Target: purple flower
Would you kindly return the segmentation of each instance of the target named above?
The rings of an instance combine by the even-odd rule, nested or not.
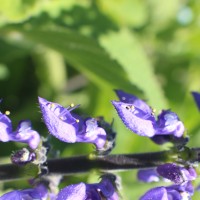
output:
[[[34,130],[33,130],[31,126],[31,122],[28,120],[21,121],[18,125],[17,130],[15,131],[12,130],[12,123],[10,119],[7,115],[0,113],[0,141],[5,142],[12,141],[26,143],[28,144],[30,148],[35,149],[36,149],[40,141],[40,137],[38,133]]]
[[[167,163],[162,165],[161,165],[157,167],[157,171],[159,175],[172,181],[177,184],[180,184],[186,181],[191,181],[196,179],[197,175],[195,170],[193,169],[195,168],[189,167],[190,168],[181,167],[173,163]]]
[[[7,115],[0,112],[0,141],[5,142],[11,141],[10,140],[10,135],[12,132],[12,123],[10,119]]]
[[[191,182],[186,182],[186,183],[179,185],[174,185],[167,187],[158,187],[151,189],[144,194],[140,199],[141,200],[181,200],[186,199],[184,200],[189,200],[190,198],[193,194],[194,190],[192,185]]]
[[[158,182],[160,180],[159,175],[156,170],[155,168],[150,168],[152,169],[144,169],[138,170],[137,176],[138,180],[145,182]]]
[[[112,103],[116,109],[119,115],[123,122],[126,126],[128,128],[132,131],[139,135],[151,137],[155,135],[155,132],[154,127],[155,121],[153,117],[147,113],[143,112],[143,111],[136,107],[132,104],[123,103],[123,102],[112,101]]]
[[[194,99],[199,111],[200,111],[200,93],[196,92],[191,92],[192,95]]]
[[[40,135],[36,131],[32,129],[31,124],[32,123],[28,120],[24,120],[19,123],[16,131],[11,133],[10,135],[11,141],[22,142],[22,143],[26,143],[28,144],[30,148],[35,149],[37,148],[40,142]]]
[[[56,103],[50,102],[40,97],[39,98],[39,102],[43,117],[43,119],[50,133],[51,134],[60,140],[66,142],[70,143],[81,142],[85,142],[92,143],[96,145],[97,149],[99,149],[103,148],[106,142],[106,133],[104,129],[98,126],[97,121],[96,119],[92,118],[83,119],[79,116],[72,113],[70,112],[73,110],[78,107],[73,105],[72,105],[66,108],[65,108],[60,105]]]
[[[12,163],[13,163],[17,165],[22,166],[26,164],[35,160],[36,159],[36,155],[35,152],[30,151],[26,148],[24,148],[22,149],[12,153],[11,158]]]
[[[120,90],[116,90],[116,92],[118,96],[121,101],[112,101],[112,103],[117,111],[119,116],[120,117],[127,128],[139,135],[153,138],[155,136],[159,136],[159,135],[164,137],[167,135],[171,135],[175,137],[182,137],[183,134],[185,129],[183,124],[179,119],[177,115],[169,110],[164,110],[159,114],[157,119],[155,118],[153,110],[143,101],[134,96],[130,94],[128,94]],[[163,137],[160,137],[158,143],[162,138]]]
[[[137,97],[131,94],[125,93],[124,91],[120,90],[115,90],[116,93],[121,102],[127,103],[130,104],[134,104],[134,106],[135,106],[146,113],[149,113],[151,116],[152,112],[152,111],[151,107],[142,100],[137,98]]]
[[[31,200],[37,199],[40,200],[46,200],[48,196],[48,192],[45,186],[41,184],[36,187],[31,189],[17,190],[12,191],[7,193],[0,197],[0,200]]]
[[[169,110],[163,110],[158,116],[157,124],[156,129],[156,135],[169,135],[173,134],[176,137],[181,137],[183,134],[185,129],[183,124],[179,119],[177,115]]]
[[[103,176],[103,177],[100,183],[93,184],[89,184],[81,183],[68,186],[62,189],[57,196],[57,199],[55,200],[75,200],[73,199],[82,200],[90,199],[93,200],[99,200],[103,199],[112,200],[118,200],[119,198],[117,192],[115,191],[115,187],[113,182],[110,178],[110,175],[106,176]]]

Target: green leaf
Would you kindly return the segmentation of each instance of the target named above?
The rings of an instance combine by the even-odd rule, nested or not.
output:
[[[117,60],[120,65],[122,66],[129,76],[129,80],[134,84],[138,86],[145,93],[147,98],[152,106],[154,106],[158,109],[166,108],[167,104],[160,85],[154,73],[151,65],[149,60],[137,39],[135,38],[133,33],[126,29],[123,29],[119,32],[110,32],[109,34],[105,35],[100,38],[100,42],[101,44],[113,58]]]
[[[46,48],[40,48],[40,51],[36,52],[32,55],[33,60],[36,65],[36,72],[37,76],[40,81],[39,94],[49,98],[54,95],[59,93],[64,89],[66,82],[67,79],[66,74],[67,74],[66,70],[65,61],[62,55],[53,50]]]
[[[145,2],[144,1],[136,0],[121,0],[116,2],[116,0],[98,0],[97,3],[99,6],[102,12],[104,13],[115,21],[117,24],[125,26],[123,25],[133,26],[131,27],[141,26],[145,24],[148,18],[148,8]]]
[[[73,0],[59,0],[55,1],[37,0],[8,0],[0,0],[0,25],[3,25],[7,23],[20,22],[25,20],[31,17],[31,16],[35,16],[40,14],[44,12],[48,13],[49,15],[53,17],[57,16],[64,10],[69,10],[74,6],[80,6],[87,7],[91,4],[86,0],[84,0],[76,2]]]
[[[35,44],[42,44],[57,51],[62,54],[71,65],[84,74],[88,77],[88,79],[97,84],[97,85],[115,88],[125,88],[129,91],[136,91],[136,88],[128,80],[127,75],[121,66],[116,62],[111,59],[104,49],[99,46],[97,42],[89,38],[79,35],[78,33],[67,30],[57,28],[56,30],[28,30],[18,29],[23,35],[27,39]]]

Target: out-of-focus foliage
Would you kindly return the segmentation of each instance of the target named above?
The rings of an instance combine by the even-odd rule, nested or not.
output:
[[[117,132],[117,142],[113,153],[125,153],[155,151],[162,149],[146,138],[140,137],[127,130],[119,119],[111,105],[110,100],[116,99],[113,89],[120,89],[134,94],[148,101],[152,107],[157,109],[157,114],[161,108],[170,108],[178,114],[185,124],[191,139],[189,146],[200,146],[200,118],[189,91],[200,91],[200,22],[200,5],[198,0],[170,0],[166,1],[152,0],[143,1],[137,0],[42,0],[0,0],[0,95],[3,100],[1,104],[1,111],[10,110],[14,128],[20,119],[31,119],[34,127],[44,136],[48,135],[46,128],[42,123],[37,103],[37,96],[41,96],[51,101],[56,101],[66,106],[72,102],[83,105],[76,112],[94,116],[104,116],[107,121],[112,121],[114,116],[114,126]],[[121,192],[124,199],[137,199],[148,188],[153,185],[139,184],[135,179],[135,171],[120,173],[122,177],[123,188]],[[61,156],[68,156],[83,153],[88,153],[92,151],[91,145],[83,144],[64,144],[53,138],[52,140],[54,150],[60,150]],[[20,148],[14,144],[1,144],[0,156],[8,156],[13,149]],[[66,177],[63,185],[85,180],[91,181],[92,177],[85,176],[79,177]],[[6,184],[1,188],[18,187],[19,183]]]

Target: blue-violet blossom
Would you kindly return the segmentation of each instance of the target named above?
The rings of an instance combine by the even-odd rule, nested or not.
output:
[[[106,133],[104,129],[98,126],[97,120],[94,118],[89,118],[83,119],[79,116],[72,113],[71,112],[72,110],[76,108],[76,106],[72,105],[66,108],[56,103],[50,102],[43,98],[39,97],[39,104],[42,112],[43,118],[44,121],[50,133],[57,138],[62,141],[70,143],[81,142],[85,142],[92,143],[96,145],[97,149],[99,149],[103,148],[106,142]]]
[[[116,94],[117,94],[120,100],[121,101],[112,101],[112,103],[117,111],[119,116],[122,120],[123,122],[126,126],[128,128],[135,133],[141,136],[145,136],[153,138],[154,136],[166,136],[171,135],[175,137],[182,137],[185,129],[183,124],[179,119],[177,115],[169,110],[164,110],[159,114],[157,120],[154,114],[154,112],[151,107],[147,105],[144,101],[139,99],[135,96],[124,92],[121,90],[116,90]],[[157,143],[161,143],[163,142],[158,142],[163,139],[161,137]]]
[[[144,169],[138,170],[137,175],[138,180],[144,182],[158,182],[160,180],[159,175],[156,170],[155,168],[151,168],[149,169]]]
[[[179,166],[173,163],[168,163],[161,165],[157,167],[157,171],[159,175],[174,182],[176,184],[180,184],[187,181],[191,181],[196,179],[197,175],[195,169],[192,167],[187,167],[189,168]]]
[[[37,186],[38,187],[28,189],[20,190],[15,190],[7,193],[0,197],[0,200],[37,200],[47,200],[48,196],[48,191],[44,185],[41,184]]]
[[[193,187],[191,183],[192,182],[186,182],[180,185],[174,185],[166,187],[162,186],[151,189],[144,194],[140,199],[141,200],[190,200],[192,195],[193,195],[194,191]]]
[[[80,183],[68,186],[62,189],[61,190],[57,196],[57,199],[55,200],[84,200],[88,199],[95,200],[100,200],[104,199],[111,200],[118,200],[119,198],[117,192],[115,191],[116,189],[112,180],[109,179],[111,178],[106,176],[102,178],[102,179],[99,183],[91,184]]]
[[[140,170],[138,173],[138,177],[140,181],[141,180],[145,182],[149,182],[153,181],[160,176],[175,183],[175,185],[170,186],[166,187],[162,186],[151,189],[143,195],[140,199],[141,200],[153,200],[151,199],[157,200],[161,199],[162,200],[190,200],[192,195],[193,195],[194,189],[191,183],[191,181],[196,179],[197,175],[195,169],[192,167],[182,167],[177,165],[173,163],[167,163],[157,167],[157,170],[153,169]]]
[[[28,120],[21,121],[18,125],[16,131],[13,131],[12,128],[12,123],[10,119],[7,115],[0,112],[0,141],[5,142],[13,141],[18,142],[26,143],[28,144],[30,148],[35,149],[37,148],[40,142],[40,136],[38,132],[32,129],[31,124],[32,123]]]

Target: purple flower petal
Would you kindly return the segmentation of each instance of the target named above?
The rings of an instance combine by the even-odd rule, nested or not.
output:
[[[76,133],[78,128],[77,119],[73,117],[70,113],[69,108],[65,108],[58,104],[51,102],[48,101],[40,97],[38,98],[43,117],[43,119],[50,133],[54,136],[60,140],[65,142],[72,143],[76,142]]]
[[[80,200],[85,200],[87,196],[86,191],[86,184],[82,183],[78,183],[80,184],[76,184],[68,186],[62,189],[61,190],[57,196],[56,200],[77,200],[75,199]]]
[[[180,167],[172,163],[166,163],[168,164],[164,164],[157,167],[157,170],[158,174],[161,174],[159,175],[170,180],[176,183],[181,183],[183,182],[181,173],[180,168]]]
[[[188,200],[192,199],[190,198],[193,194],[194,192],[194,188],[190,181],[187,181],[181,184],[173,185],[166,187],[168,194],[170,200],[172,199],[174,200],[179,199],[177,200],[181,199],[180,200],[186,199]]]
[[[43,117],[45,123],[50,133],[57,138],[62,141],[70,143],[81,142],[85,142],[92,143],[96,145],[97,149],[102,149],[106,142],[106,133],[104,129],[98,126],[97,121],[96,119],[92,118],[87,119],[83,119],[77,115],[71,113],[71,112],[75,107],[70,106],[72,107],[65,108],[60,105],[56,103],[50,102],[40,97],[39,98],[39,102]]]
[[[166,187],[158,187],[151,189],[144,194],[140,199],[141,200],[184,200],[189,200],[193,194],[193,190],[194,190],[192,185],[190,182],[186,182],[180,185],[174,185]]]
[[[191,92],[195,102],[199,111],[200,111],[200,93],[196,92]]]
[[[142,100],[131,94],[127,93],[123,92],[125,91],[119,90],[115,90],[115,91],[121,102],[127,103],[129,104],[133,104],[133,105],[146,113],[147,113],[151,114],[152,112],[152,110],[148,104],[146,104],[146,102]]]
[[[111,200],[118,200],[118,196],[114,186],[112,182],[109,178],[109,176],[104,176],[106,177],[102,177],[102,179],[100,183],[90,184],[81,183],[68,186],[61,190],[57,196],[57,199],[55,200],[87,200],[85,199],[98,200],[104,199]]]
[[[24,199],[29,200],[35,199],[42,200],[46,200],[48,196],[48,192],[45,186],[41,184],[36,187],[32,189],[19,190],[15,190],[7,193],[0,197],[0,200],[26,200]]]
[[[124,92],[120,90],[116,90],[116,94],[119,96],[120,102],[116,101],[112,101],[113,105],[117,111],[119,116],[123,122],[126,126],[128,128],[135,133],[141,136],[145,136],[150,137],[158,144],[162,144],[169,141],[173,141],[173,137],[179,138],[183,136],[185,128],[182,122],[181,122],[176,114],[168,110],[163,110],[161,114],[159,115],[157,121],[154,115],[153,111],[144,101],[139,99],[135,96]],[[173,136],[171,137],[165,137],[167,136]]]
[[[168,197],[166,188],[164,187],[157,187],[155,188],[154,188],[145,193],[140,199],[141,200],[170,200]]]
[[[20,191],[16,190],[17,191],[12,191],[7,193],[0,197],[0,200],[22,200],[22,195]]]
[[[180,184],[186,181],[190,181],[195,179],[197,177],[196,173],[194,169],[190,167],[191,168],[187,169],[183,167],[181,167],[173,163],[167,163],[162,165],[161,165],[157,167],[157,170],[158,174],[159,174],[165,178],[166,178],[172,181],[177,184]]]
[[[0,141],[5,142],[12,141],[26,143],[28,144],[30,148],[35,149],[36,149],[40,141],[40,135],[35,131],[31,128],[31,123],[29,120],[25,120],[20,122],[16,131],[14,133],[12,130],[12,124],[10,118],[4,114],[0,113]]]
[[[12,131],[12,124],[10,119],[7,115],[0,113],[0,141],[4,142],[8,142],[10,139],[10,134]]]
[[[154,169],[144,169],[138,170],[138,173],[137,174],[138,180],[145,182],[158,182],[159,180],[159,175],[156,170],[157,169],[152,168]]]
[[[167,142],[170,142],[171,140],[171,136],[169,135],[154,135],[154,136],[150,138],[154,143],[161,145]]]
[[[28,195],[29,196],[33,199],[37,199],[46,200],[48,196],[48,191],[46,187],[42,184],[39,184],[38,186],[32,189],[26,189],[21,191],[24,196]]]
[[[155,120],[152,116],[147,113],[144,112],[131,104],[124,103],[122,102],[112,101],[112,103],[114,106],[118,113],[118,114],[126,126],[128,128],[132,131],[139,135],[144,136],[151,137],[155,135],[154,125],[155,121]]]
[[[78,134],[77,137],[76,141],[79,142],[87,142],[94,143],[96,145],[97,149],[101,149],[105,145],[106,139],[106,133],[104,129],[100,127],[98,127],[97,120],[93,118],[90,118],[85,121],[85,125],[86,129],[85,129],[84,133]]]
[[[19,123],[18,126],[17,130],[11,134],[10,135],[10,140],[18,142],[26,143],[28,144],[30,148],[35,149],[37,148],[40,142],[40,137],[39,133],[32,129],[31,124],[32,123],[28,120],[24,120]]]
[[[156,132],[156,135],[174,135],[176,137],[181,137],[183,134],[185,130],[183,123],[179,120],[178,116],[173,112],[172,112],[169,110],[163,110],[159,116],[158,117]]]
[[[97,189],[101,189],[100,190],[104,196],[104,197],[108,198],[112,196],[114,194],[115,190],[114,186],[113,185],[113,184],[109,178],[105,177],[104,177],[98,185],[97,183]]]
[[[119,198],[119,197],[116,191],[116,176],[112,174],[106,174],[102,176],[102,179],[100,183],[95,185],[97,186],[97,191],[99,191],[100,190],[104,198],[110,200],[118,200]]]

